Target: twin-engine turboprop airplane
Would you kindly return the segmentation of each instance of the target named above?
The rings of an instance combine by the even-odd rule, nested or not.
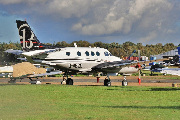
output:
[[[140,69],[137,67],[124,67],[133,63],[133,61],[127,60],[123,60],[117,57],[112,55],[107,49],[96,47],[77,47],[76,43],[73,47],[56,48],[54,47],[46,46],[40,43],[40,42],[35,35],[26,21],[22,21],[18,20],[16,22],[19,33],[21,45],[23,50],[22,54],[26,57],[28,61],[47,65],[57,68],[65,72],[66,76],[69,72],[103,72],[107,74],[108,78],[104,83],[104,85],[108,86],[112,84],[109,78],[109,75],[114,75],[119,72],[123,70],[123,73],[134,73],[138,71]],[[67,77],[66,84],[73,84],[73,80],[72,79]],[[7,52],[12,53],[16,52],[17,55],[17,51],[12,50],[8,50]],[[127,83],[126,78],[124,82],[126,86]]]

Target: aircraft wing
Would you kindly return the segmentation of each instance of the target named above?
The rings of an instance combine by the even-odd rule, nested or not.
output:
[[[93,67],[92,70],[102,72],[111,73],[115,73],[119,72],[122,67],[126,66],[136,63],[138,63],[131,60],[123,60],[121,61],[107,62],[99,64]]]
[[[5,67],[0,67],[0,73],[6,73],[4,72],[8,73],[12,73],[13,71],[13,67],[11,66],[3,66]]]
[[[159,72],[165,74],[177,75],[180,76],[180,68],[159,68],[151,70],[154,72]]]
[[[46,75],[50,75],[61,74],[63,72],[61,71],[55,71],[53,72],[48,73],[36,74],[28,75],[27,77],[31,78],[32,77],[41,77]]]
[[[4,74],[0,74],[0,77],[8,75],[10,73],[6,73]]]
[[[151,60],[143,61],[134,62],[135,64],[139,63],[140,64],[144,64],[149,65],[149,63],[156,62],[164,61],[165,60],[170,60],[167,58],[164,58],[162,59]]]
[[[5,51],[5,52],[14,54],[19,55],[23,53],[23,51],[19,50],[8,49],[8,50]]]
[[[18,55],[22,54],[26,56],[28,56],[39,55],[39,54],[52,52],[60,50],[61,49],[58,48],[54,49],[50,49],[36,50],[28,52],[24,52],[20,50],[17,50],[9,49],[3,52],[5,52],[10,53]]]
[[[117,73],[123,68],[121,67],[132,66],[132,65],[135,66],[139,64],[149,64],[151,62],[167,60],[168,59],[159,59],[157,60],[144,61],[140,61],[136,62],[132,60],[124,60],[111,62],[107,62],[99,64],[93,67],[92,70],[100,72],[113,73]]]

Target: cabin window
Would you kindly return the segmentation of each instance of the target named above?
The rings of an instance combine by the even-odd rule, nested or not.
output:
[[[81,52],[78,51],[77,54],[79,56],[81,56]]]
[[[108,52],[104,52],[105,57],[106,56],[109,56]]]
[[[91,52],[91,56],[94,56],[95,54],[92,50]]]
[[[66,52],[66,55],[69,56],[70,56],[70,52]]]
[[[99,56],[100,56],[100,54],[97,50],[96,55]]]
[[[89,56],[89,52],[87,51],[85,52],[86,56]]]

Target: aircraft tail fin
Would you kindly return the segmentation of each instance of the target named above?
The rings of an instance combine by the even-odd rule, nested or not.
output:
[[[27,51],[41,49],[43,48],[43,45],[42,47],[40,42],[35,35],[26,21],[16,20],[18,30],[20,38],[20,42],[23,50]]]

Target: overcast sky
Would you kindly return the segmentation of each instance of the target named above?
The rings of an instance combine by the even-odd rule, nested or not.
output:
[[[15,42],[19,41],[19,37],[17,28],[15,20],[26,20],[31,27],[38,39],[43,43],[52,43],[61,41],[65,41],[71,43],[72,41],[85,40],[91,43],[98,41],[105,43],[109,43],[116,42],[121,44],[127,41],[130,41],[136,43],[143,43],[143,45],[160,43],[164,44],[169,43],[173,43],[176,45],[180,44],[180,0],[0,0],[0,42],[8,42],[10,41]]]

